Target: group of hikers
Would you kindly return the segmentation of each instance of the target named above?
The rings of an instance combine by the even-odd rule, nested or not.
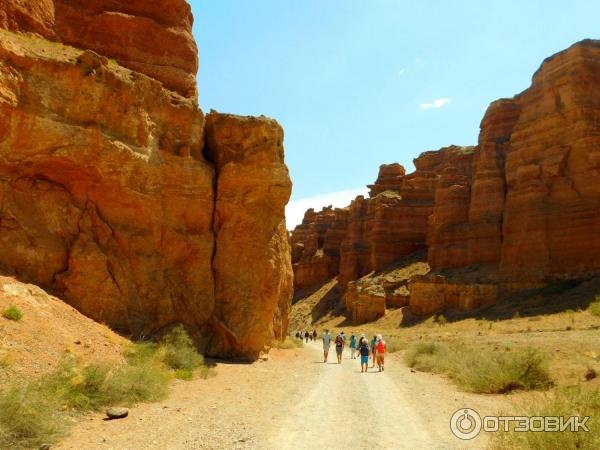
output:
[[[372,369],[377,364],[379,372],[384,371],[384,367],[386,348],[386,343],[381,334],[376,335],[370,340],[362,333],[359,338],[353,333],[349,339],[349,346],[352,360],[360,356],[361,372],[364,373],[368,372],[369,358],[372,357]],[[334,341],[338,365],[342,363],[342,359],[344,348],[346,344],[346,336],[343,330],[335,337]],[[332,337],[328,330],[326,330],[322,337],[324,357],[324,363],[327,362],[329,350],[332,341]]]
[[[306,331],[302,332],[303,331],[297,331],[295,335],[296,338],[301,340],[304,338],[307,344],[310,338],[310,341],[316,341],[318,335],[316,330],[311,331],[313,332]]]

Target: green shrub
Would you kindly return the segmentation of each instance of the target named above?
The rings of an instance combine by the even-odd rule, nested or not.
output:
[[[66,417],[57,399],[43,395],[36,382],[25,386],[15,386],[0,395],[0,448],[4,449],[31,448],[36,448],[45,443],[53,443],[66,433]]]
[[[23,315],[22,311],[20,309],[13,305],[11,305],[2,312],[2,316],[7,319],[15,321],[19,321],[22,319]]]
[[[194,376],[193,372],[187,369],[179,369],[175,371],[175,377],[178,379],[187,381],[192,380]]]
[[[545,389],[551,386],[552,382],[548,369],[548,361],[547,356],[536,350],[527,348],[522,350],[485,352],[456,352],[452,362],[451,377],[466,390],[479,393],[503,393],[520,389],[526,390]]]
[[[435,320],[438,324],[440,326],[446,325],[448,321],[446,317],[442,314],[441,314],[437,316],[436,316]]]
[[[403,349],[406,348],[407,342],[395,336],[391,336],[387,338],[385,338],[386,346],[386,351],[389,353],[394,353]]]
[[[596,316],[600,316],[600,296],[597,296],[594,302],[590,303],[588,307],[589,312],[592,314]]]
[[[530,416],[557,416],[568,417],[572,416],[591,417],[586,424],[590,432],[572,432],[568,431],[558,432],[501,432],[493,433],[490,447],[495,450],[514,449],[583,449],[594,450],[600,448],[600,429],[599,425],[600,411],[600,391],[596,388],[585,388],[580,385],[561,389],[540,399],[528,399],[528,406],[525,413]]]
[[[164,351],[163,362],[169,367],[176,370],[183,369],[191,371],[204,365],[204,359],[196,350],[190,337],[182,326],[178,325],[171,330],[164,338],[163,343]]]
[[[446,371],[446,367],[448,360],[448,347],[444,344],[433,342],[416,342],[410,346],[405,354],[404,358],[407,365],[418,370],[437,373],[441,373]]]
[[[444,344],[432,342],[419,342],[410,346],[405,356],[405,361],[409,366],[422,371],[445,374],[454,380],[465,390],[481,393],[504,393],[519,389],[527,390],[548,388],[552,383],[548,368],[548,361],[546,355],[529,348],[521,350],[509,350],[489,352],[477,351],[460,347],[450,348]]]
[[[130,365],[126,364],[117,368],[105,385],[106,397],[109,404],[120,404],[129,405],[144,401],[155,401],[164,399],[167,395],[169,382],[172,378],[171,373],[166,370],[164,366],[154,363],[145,363],[147,364]]]
[[[107,382],[111,368],[106,364],[93,364],[81,368],[75,358],[67,357],[60,362],[59,367],[56,371],[42,378],[39,383],[40,389],[48,398],[57,398],[64,407],[80,411],[96,410],[108,403]]]
[[[109,405],[130,405],[143,401],[156,401],[167,397],[169,383],[173,376],[189,381],[195,375],[205,378],[209,376],[209,368],[203,362],[203,357],[196,352],[188,335],[182,327],[175,327],[165,338],[161,344],[149,343],[135,344],[125,351],[126,363],[116,367],[106,364],[94,364],[82,366],[76,358],[68,356],[63,359],[55,371],[25,386],[15,384],[0,396],[0,448],[29,448],[56,441],[66,431],[69,420],[68,413],[96,410]]]

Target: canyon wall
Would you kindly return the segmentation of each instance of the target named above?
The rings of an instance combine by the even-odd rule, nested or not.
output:
[[[482,307],[523,289],[539,287],[557,280],[590,277],[600,273],[600,186],[597,181],[600,174],[600,98],[597,92],[600,85],[600,41],[585,40],[545,60],[533,77],[531,87],[511,99],[501,99],[490,105],[482,121],[478,145],[470,148],[453,147],[423,154],[415,160],[416,171],[409,176],[397,165],[382,166],[378,180],[371,188],[371,199],[358,198],[350,204],[346,236],[341,245],[338,279],[343,285],[382,268],[412,251],[426,247],[431,273],[414,277],[409,284],[409,307],[414,314],[428,314],[450,307],[466,310]],[[356,286],[352,285],[348,296],[357,297]],[[369,310],[382,310],[379,304]],[[298,264],[311,262],[300,258]]]
[[[184,323],[206,354],[254,359],[271,339],[286,334],[287,314],[292,293],[292,274],[284,211],[292,187],[283,157],[283,131],[275,121],[263,117],[249,118],[211,112],[206,119],[196,102],[196,47],[191,34],[192,17],[189,5],[184,0],[171,0],[158,6],[142,1],[90,1],[68,0],[42,1],[13,0],[0,4],[0,146],[0,268],[51,291],[88,316],[136,336],[149,336],[177,323]]]
[[[297,289],[311,286],[336,276],[342,286],[373,271],[379,271],[398,259],[426,248],[428,217],[432,214],[435,202],[435,195],[439,178],[447,170],[453,170],[467,178],[471,177],[471,163],[475,148],[452,146],[433,152],[426,152],[414,160],[416,171],[408,175],[400,164],[381,165],[376,183],[369,185],[370,192],[369,199],[359,195],[347,208],[325,208],[318,213],[311,209],[306,212],[302,225],[296,226],[291,235],[294,269]]]

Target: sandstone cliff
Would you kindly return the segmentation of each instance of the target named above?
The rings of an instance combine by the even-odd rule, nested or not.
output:
[[[446,307],[470,310],[487,305],[523,289],[539,287],[557,280],[592,277],[600,273],[600,190],[597,180],[600,173],[600,129],[597,119],[600,114],[600,101],[596,93],[600,80],[600,42],[587,39],[547,59],[533,77],[532,86],[512,99],[501,99],[491,104],[482,120],[478,145],[474,147],[452,147],[422,154],[415,162],[416,172],[407,176],[398,164],[382,166],[376,183],[370,186],[370,198],[357,197],[349,207],[345,236],[341,244],[338,280],[344,285],[383,268],[413,251],[427,249],[431,273],[414,277],[408,285],[410,310],[417,314],[430,314]],[[364,315],[350,306],[354,299],[376,297],[365,314],[381,315],[380,297],[384,296],[384,289],[370,281],[361,289],[364,280],[349,286],[346,300],[353,315]],[[307,245],[305,235],[299,227],[292,236],[296,246],[304,248],[304,253],[296,255],[294,269],[309,272],[319,246]]]
[[[0,268],[50,290],[93,319],[138,336],[148,336],[178,321],[185,324],[208,354],[255,358],[271,337],[285,334],[292,280],[289,247],[283,212],[292,187],[283,158],[283,132],[275,121],[265,118],[246,118],[210,113],[207,122],[195,99],[196,48],[191,35],[192,15],[184,0],[171,0],[158,6],[142,1],[101,1],[57,0],[53,3],[10,0],[1,4],[0,24],[9,30],[0,31]]]

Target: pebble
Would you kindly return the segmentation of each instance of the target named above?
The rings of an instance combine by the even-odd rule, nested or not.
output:
[[[106,414],[109,419],[117,419],[124,418],[128,416],[128,410],[127,408],[119,407],[112,407],[107,409]]]

